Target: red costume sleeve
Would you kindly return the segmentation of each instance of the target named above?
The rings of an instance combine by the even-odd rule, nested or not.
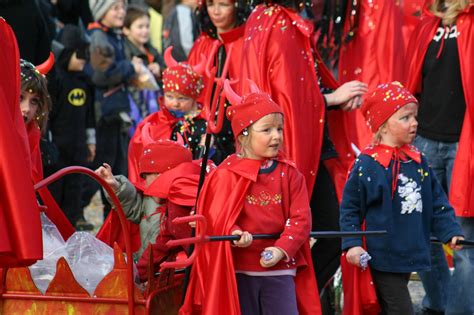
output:
[[[0,18],[0,67],[2,71],[0,78],[0,103],[3,109],[0,118],[0,182],[2,188],[0,194],[0,267],[13,267],[29,265],[42,258],[42,236],[38,204],[35,196],[31,179],[31,162],[28,145],[28,140],[22,117],[19,108],[20,78],[19,69],[19,53],[14,33],[6,21]]]
[[[454,164],[451,186],[449,192],[449,201],[454,208],[457,216],[466,217],[474,217],[474,211],[474,95],[474,91],[472,87],[474,84],[474,62],[472,56],[474,56],[474,44],[472,39],[474,38],[474,4],[470,4],[458,17],[456,25],[459,33],[457,40],[460,64],[461,76],[465,99],[466,106],[466,110],[461,133],[458,150]],[[416,94],[421,91],[422,73],[422,68],[426,52],[441,20],[425,11],[426,15],[422,19],[416,30],[414,31],[409,45],[407,57],[407,87],[412,93]]]
[[[288,184],[286,188],[289,192],[289,196],[292,200],[288,204],[288,219],[284,230],[279,239],[275,242],[275,246],[281,248],[285,251],[289,258],[292,258],[305,242],[308,242],[308,236],[311,230],[311,214],[309,206],[308,194],[305,187],[304,177],[293,168],[288,168],[288,181],[284,182]]]

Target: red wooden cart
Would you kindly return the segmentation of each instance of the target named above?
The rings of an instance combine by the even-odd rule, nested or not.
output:
[[[182,300],[182,287],[184,275],[176,273],[176,268],[182,268],[192,263],[193,258],[197,253],[183,261],[177,262],[168,262],[162,265],[161,273],[156,277],[153,271],[151,260],[148,269],[148,281],[143,293],[134,282],[133,267],[125,257],[132,257],[130,236],[124,213],[119,201],[110,186],[92,171],[82,167],[67,167],[35,185],[36,191],[65,175],[73,173],[80,173],[90,176],[100,183],[111,197],[119,217],[122,230],[125,236],[125,256],[120,248],[115,244],[114,249],[114,268],[98,285],[92,297],[77,281],[66,260],[61,257],[57,263],[57,271],[44,295],[38,290],[27,267],[0,269],[0,314],[151,314],[177,314]],[[190,239],[186,239],[184,243],[191,243]],[[181,241],[173,241],[177,245]]]

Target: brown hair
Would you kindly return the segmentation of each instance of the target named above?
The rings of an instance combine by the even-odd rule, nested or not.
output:
[[[126,14],[124,21],[124,27],[128,29],[130,29],[131,25],[138,19],[142,17],[146,17],[150,18],[150,16],[148,12],[144,7],[137,5],[132,4],[128,6]]]
[[[37,113],[35,118],[42,132],[45,132],[48,118],[49,111],[51,110],[51,101],[49,93],[47,87],[47,80],[45,76],[39,73],[36,69],[34,65],[26,61],[22,60],[20,61],[21,75],[21,92],[27,91],[30,93],[36,93],[39,98],[39,105]]]
[[[458,16],[469,4],[471,0],[435,0],[431,6],[430,9],[432,13],[442,19],[443,25],[451,25],[455,23]]]

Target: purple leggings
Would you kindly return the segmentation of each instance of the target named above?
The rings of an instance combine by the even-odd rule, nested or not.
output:
[[[242,315],[298,315],[294,280],[294,277],[289,275],[277,276],[251,276],[237,273],[236,277],[238,289],[240,306]]]

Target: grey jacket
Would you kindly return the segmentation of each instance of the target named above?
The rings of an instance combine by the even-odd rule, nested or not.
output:
[[[119,188],[116,192],[118,198],[123,208],[126,218],[130,221],[139,225],[141,242],[142,244],[139,250],[134,255],[136,259],[140,258],[143,253],[147,248],[150,243],[154,244],[160,232],[160,226],[162,215],[159,211],[159,208],[163,205],[157,203],[155,199],[149,196],[145,196],[136,190],[126,177],[122,175],[114,176],[120,184]],[[110,196],[106,198],[110,200]]]

